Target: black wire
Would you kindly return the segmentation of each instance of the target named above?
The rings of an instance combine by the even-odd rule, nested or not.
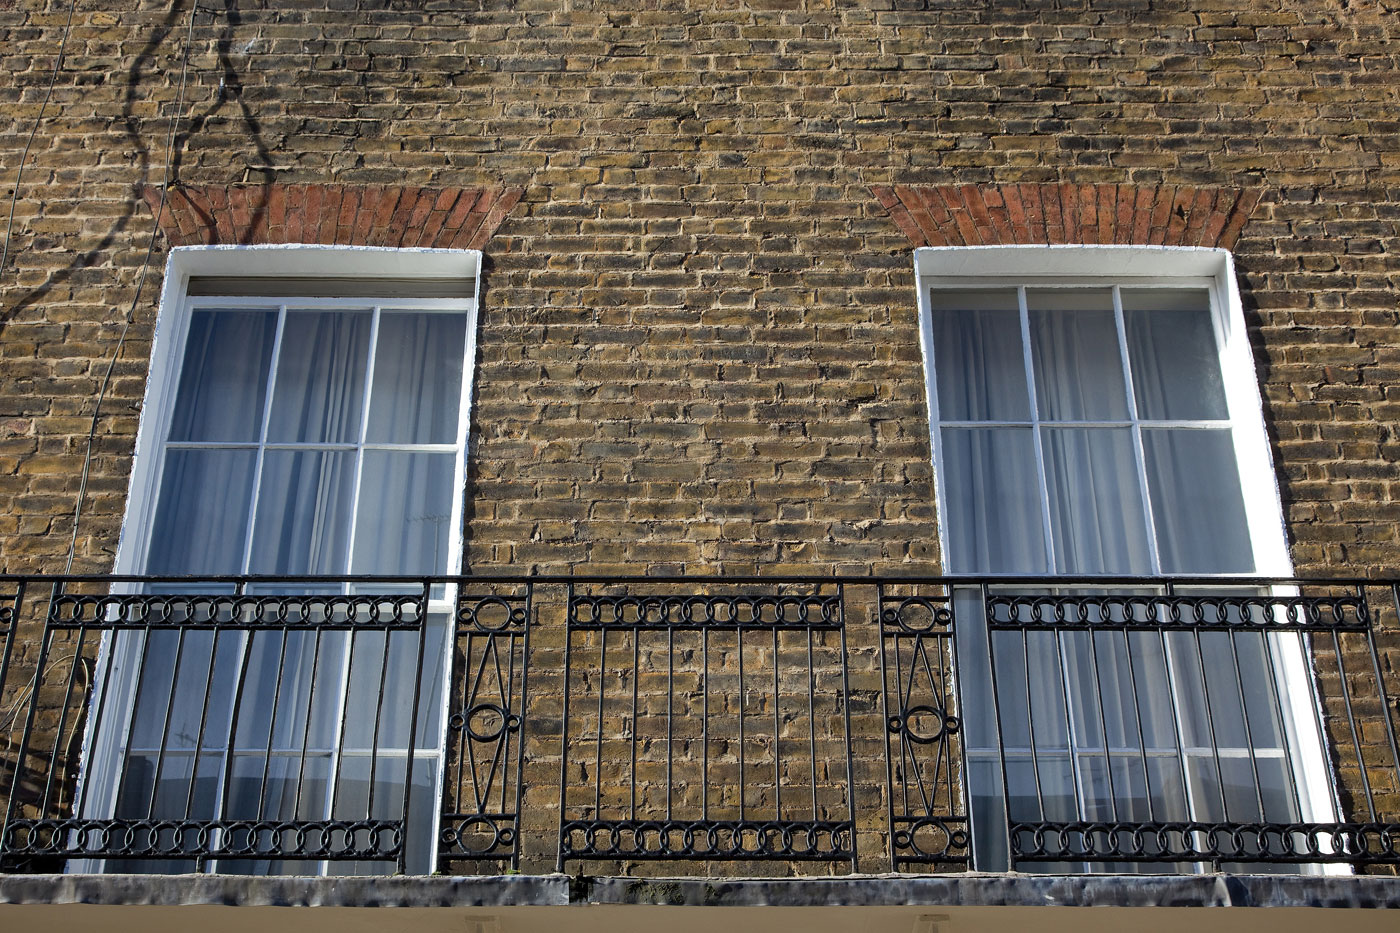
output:
[[[77,0],[71,0],[69,6],[58,52],[46,91],[41,106],[30,133],[20,159],[10,205],[3,247],[0,251],[0,275],[4,272],[10,250],[15,212],[25,166],[38,130],[42,124],[66,53],[66,46],[70,33]]]
[[[175,142],[185,94],[195,15],[199,8],[196,2],[190,8],[182,56],[179,89],[167,132],[166,151],[159,203],[155,211],[153,227],[138,278],[135,291],[114,351],[110,359],[96,399],[89,432],[86,441],[86,449],[74,511],[72,530],[64,573],[71,571],[74,562],[82,509],[91,468],[93,449],[102,406],[136,311],[142,290],[149,271],[156,241],[160,231],[159,223],[165,207]]]

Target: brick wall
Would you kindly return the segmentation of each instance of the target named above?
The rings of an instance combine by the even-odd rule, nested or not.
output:
[[[1297,568],[1304,574],[1397,572],[1400,341],[1395,293],[1400,265],[1400,20],[1381,3],[906,0],[645,0],[419,3],[385,0],[207,4],[194,16],[187,89],[177,109],[188,0],[136,0],[121,7],[79,2],[64,68],[37,134],[16,208],[13,263],[0,274],[0,563],[10,572],[62,566],[95,393],[128,310],[135,316],[101,417],[76,567],[107,570],[119,530],[167,238],[157,236],[152,272],[136,294],[153,220],[141,192],[163,181],[169,116],[181,118],[169,177],[176,186],[312,185],[522,189],[524,195],[486,245],[466,531],[469,563],[531,571],[936,571],[936,533],[909,239],[876,191],[911,186],[1111,186],[1257,192],[1260,198],[1234,243]],[[0,193],[8,194],[47,82],[66,8],[62,0],[0,0]],[[872,672],[873,635],[852,648]]]
[[[933,569],[936,555],[908,242],[872,192],[874,186],[1058,183],[1258,188],[1263,197],[1237,247],[1299,570],[1378,572],[1395,566],[1395,245],[1397,241],[1396,21],[1375,5],[1008,3],[566,3],[456,4],[451,11],[382,2],[308,3],[254,10],[235,3],[196,15],[173,177],[182,185],[297,184],[524,187],[526,194],[487,249],[468,535],[471,562],[542,568]],[[66,61],[26,168],[0,313],[5,382],[0,401],[0,534],[6,570],[51,568],[64,552],[93,394],[131,299],[153,220],[132,186],[161,182],[168,117],[175,108],[188,4],[143,2],[119,12],[80,3]],[[148,278],[101,423],[78,566],[104,569],[115,543],[159,282]],[[56,50],[63,3],[15,0],[0,10],[6,74],[0,155],[7,194]]]

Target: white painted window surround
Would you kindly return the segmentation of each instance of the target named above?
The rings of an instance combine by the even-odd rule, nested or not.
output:
[[[467,321],[455,473],[458,478],[465,476],[465,449],[474,376],[477,295],[481,254],[475,250],[415,249],[281,244],[244,246],[176,247],[169,252],[152,350],[150,370],[137,438],[125,517],[115,563],[116,574],[145,573],[159,479],[158,460],[175,407],[179,383],[179,369],[195,302],[187,295],[191,278],[256,279],[394,280],[457,280],[471,289],[468,295],[459,299],[415,300],[407,305],[463,314]],[[457,573],[461,565],[461,542],[460,533],[449,535],[450,549],[442,572]],[[327,299],[321,308],[373,308],[374,299]],[[458,482],[451,508],[453,529],[460,529],[463,483]],[[281,305],[270,288],[259,297],[269,309]],[[306,301],[296,297],[292,303],[306,307]],[[398,308],[406,303],[386,302]]]
[[[461,573],[467,439],[473,387],[479,251],[276,245],[175,248],[167,265],[116,568],[118,574],[416,575]],[[451,592],[437,591],[430,600],[424,687],[416,730],[383,711],[411,706],[417,638],[407,633],[325,633],[233,632],[220,641],[201,635],[123,633],[103,646],[112,656],[104,718],[87,735],[88,816],[288,818],[293,793],[300,819],[322,819],[357,799],[401,800],[405,761],[415,761],[410,833],[423,847],[409,855],[410,871],[430,871],[450,656],[445,644]],[[217,871],[331,872],[335,863],[243,863],[216,864]],[[240,664],[247,677],[238,724],[202,722],[227,713]],[[385,725],[368,736],[377,702]],[[253,743],[239,738],[260,728],[268,736]]]
[[[1292,570],[1255,372],[1230,253],[1209,247],[1031,246],[917,248],[914,263],[944,569],[955,576],[1121,576],[1288,577]],[[1276,721],[1253,721],[1253,748],[1225,748],[1207,775],[1204,746],[1180,737],[1201,713],[1187,681],[1215,661],[1186,656],[1172,637],[1149,643],[1121,633],[1093,648],[1084,633],[1034,634],[1035,646],[1010,676],[998,659],[1000,705],[1015,712],[998,735],[988,712],[992,699],[988,648],[975,588],[958,597],[966,739],[978,868],[1006,868],[1004,772],[1017,819],[1222,819],[1215,806],[1234,788],[1272,783],[1248,819],[1332,820],[1326,768],[1304,651],[1294,634],[1270,634],[1273,661],[1247,662],[1248,690],[1275,690]],[[1153,726],[1145,712],[1103,724],[1092,711],[1104,682],[1131,681],[1123,664],[1150,653],[1172,686],[1139,686],[1127,705],[1171,711],[1155,731],[1180,723],[1175,741],[1126,736],[1132,725]],[[1165,500],[1225,503],[1215,514],[1173,515]],[[1233,757],[1250,762],[1255,777],[1243,781],[1220,770]]]
[[[1025,246],[923,248],[915,250],[915,275],[919,298],[920,336],[924,359],[939,502],[948,502],[938,431],[940,415],[933,350],[933,290],[950,288],[1045,287],[1203,288],[1209,292],[1230,432],[1242,482],[1243,502],[1254,566],[1249,572],[1261,576],[1287,576],[1293,572],[1285,540],[1282,511],[1267,438],[1256,376],[1235,278],[1232,257],[1226,249],[1125,246]],[[946,522],[940,529],[943,554],[950,554]]]

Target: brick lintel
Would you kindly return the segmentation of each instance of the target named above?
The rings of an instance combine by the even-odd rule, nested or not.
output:
[[[140,190],[171,246],[297,243],[482,249],[522,197],[523,188],[498,186],[436,188],[275,183],[262,185],[171,186],[161,205],[161,186],[147,185]]]
[[[1001,185],[876,186],[872,191],[880,204],[915,247],[1038,244],[1116,244],[1190,246],[1232,248],[1260,199],[1260,190],[1165,185],[1149,187],[1127,185],[1021,184]]]

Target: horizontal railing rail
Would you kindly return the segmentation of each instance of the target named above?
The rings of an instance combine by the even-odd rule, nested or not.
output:
[[[355,861],[359,871],[498,871],[533,864],[571,870],[639,870],[644,862],[817,863],[818,870],[1232,870],[1267,864],[1400,865],[1400,747],[1394,689],[1400,677],[1400,580],[1194,577],[527,575],[487,573],[436,577],[0,575],[0,870],[328,872]]]

